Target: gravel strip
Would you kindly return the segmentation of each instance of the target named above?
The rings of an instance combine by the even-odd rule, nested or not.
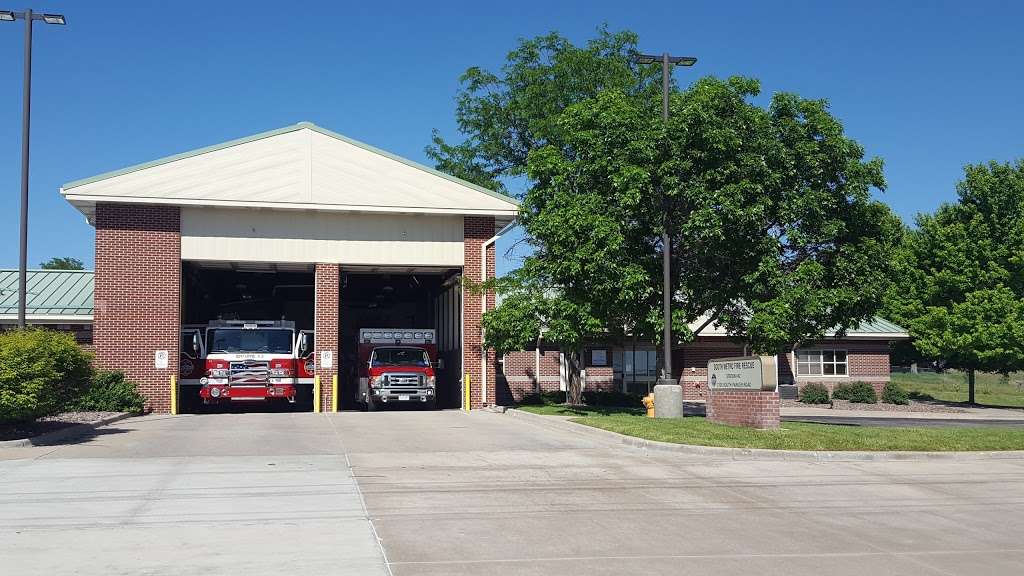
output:
[[[17,440],[31,438],[63,429],[80,424],[88,424],[98,422],[121,413],[117,412],[73,411],[40,418],[34,421],[14,424],[0,425],[0,441]]]
[[[966,413],[966,410],[940,403],[927,402],[911,400],[908,405],[899,405],[883,403],[872,404],[854,403],[844,400],[833,401],[832,405],[824,404],[805,404],[795,400],[781,400],[780,407],[800,407],[830,409],[837,411],[847,411],[851,410],[860,411],[895,412],[934,413]]]

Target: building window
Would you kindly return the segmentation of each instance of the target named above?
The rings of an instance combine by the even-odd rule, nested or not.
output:
[[[828,349],[817,349],[813,350],[796,350],[797,372],[798,376],[848,376],[848,359],[846,350]]]
[[[608,360],[608,353],[607,349],[591,349],[589,352],[589,358],[588,367],[606,367],[609,365]]]

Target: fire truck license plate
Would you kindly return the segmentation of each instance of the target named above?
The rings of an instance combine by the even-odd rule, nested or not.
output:
[[[402,401],[408,401],[410,398],[410,396],[408,395],[399,395],[399,400]]]

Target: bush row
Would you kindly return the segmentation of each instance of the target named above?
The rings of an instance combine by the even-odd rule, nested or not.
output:
[[[93,371],[91,355],[80,347],[71,334],[36,328],[0,332],[0,423],[22,422],[68,410],[130,411],[137,412],[142,410],[143,401],[134,384],[126,380],[121,372]]]
[[[826,404],[833,400],[847,400],[853,403],[864,403],[873,404],[878,402],[878,397],[873,386],[865,382],[853,382],[836,385],[833,390],[830,398],[828,390],[824,385],[815,383],[809,384],[803,387],[800,392],[800,402],[807,404]],[[904,405],[909,403],[909,395],[904,389],[894,382],[889,382],[884,387],[881,400],[885,403]]]
[[[584,404],[597,407],[620,407],[637,408],[642,407],[641,396],[634,394],[630,394],[619,391],[584,391],[582,395]],[[520,400],[519,405],[557,405],[566,403],[566,391],[546,391],[544,392],[527,394]]]

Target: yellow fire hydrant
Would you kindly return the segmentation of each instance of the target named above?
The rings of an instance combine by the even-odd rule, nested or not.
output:
[[[654,394],[649,394],[642,398],[642,402],[647,409],[647,417],[655,418],[655,413]]]

